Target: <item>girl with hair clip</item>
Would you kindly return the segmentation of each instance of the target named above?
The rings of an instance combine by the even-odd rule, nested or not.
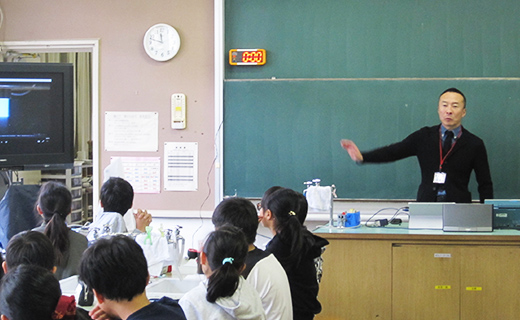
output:
[[[266,245],[266,251],[274,254],[281,264],[287,274],[290,286],[293,309],[293,318],[300,320],[313,319],[321,310],[321,305],[317,299],[319,285],[315,263],[315,259],[321,256],[323,246],[329,243],[325,240],[312,234],[299,221],[298,214],[301,205],[299,193],[285,187],[272,193],[262,200],[263,211],[262,224],[271,230],[274,236],[272,240]]]
[[[188,320],[197,319],[265,319],[265,315],[260,298],[256,290],[240,275],[245,266],[245,259],[249,248],[244,234],[238,227],[226,225],[210,233],[205,242],[200,256],[203,272],[206,278],[199,286],[191,290],[182,297],[179,302]]]
[[[78,267],[82,254],[87,248],[88,242],[85,236],[71,230],[66,223],[66,218],[71,212],[72,197],[70,192],[66,186],[60,183],[54,181],[50,181],[43,184],[41,187],[36,205],[36,209],[43,218],[43,225],[32,230],[41,232],[48,236],[53,245],[55,253],[55,264],[57,268],[55,275],[59,280],[78,274]]]

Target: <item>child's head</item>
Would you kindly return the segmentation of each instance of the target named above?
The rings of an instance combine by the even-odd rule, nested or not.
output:
[[[110,177],[102,186],[100,192],[100,201],[104,211],[107,212],[117,212],[123,215],[131,208],[133,203],[134,193],[133,189],[130,183],[122,178],[116,177]]]
[[[279,190],[284,188],[280,186],[272,186],[264,192],[263,196],[261,200],[258,204],[257,206],[258,212],[258,220],[264,224],[265,207],[265,203],[268,197],[273,193]]]
[[[300,208],[300,197],[298,192],[287,188],[283,188],[276,191],[268,196],[265,202],[265,225],[271,229],[281,239],[282,243],[290,244],[291,248],[289,256],[284,258],[291,260],[299,261],[302,248],[303,248],[303,227],[298,218],[298,212]]]
[[[66,186],[60,183],[51,181],[45,183],[41,186],[37,203],[37,210],[43,217],[46,224],[44,234],[49,237],[54,247],[56,255],[56,265],[60,265],[63,258],[63,255],[69,247],[68,228],[65,221],[67,216],[71,211],[72,197],[70,192]]]
[[[242,230],[246,237],[248,244],[254,244],[258,227],[258,218],[256,209],[252,202],[243,198],[227,198],[222,201],[215,209],[212,216],[212,221],[216,229],[218,229],[227,224],[240,228]]]
[[[115,301],[130,301],[138,295],[144,293],[149,278],[147,262],[142,249],[134,240],[124,235],[117,235],[109,238],[103,238],[98,240],[84,252],[79,268],[80,278],[89,287],[93,289],[105,299],[109,299]]]
[[[61,219],[61,221],[65,221],[66,217],[71,211],[72,197],[70,192],[66,186],[58,182],[50,181],[43,184],[40,189],[37,204],[38,210],[43,216],[44,220],[48,223],[52,219]]]
[[[225,225],[209,234],[205,242],[201,256],[202,265],[204,273],[209,277],[206,299],[213,304],[219,297],[228,297],[233,295],[238,287],[240,279],[240,274],[245,266],[245,260],[248,250],[248,244],[243,233],[239,228],[229,225]]]
[[[283,188],[274,192],[267,197],[264,203],[264,211],[269,211],[271,216],[274,217],[274,230],[278,232],[285,228],[294,221],[299,222],[297,214],[300,207],[300,198],[297,192],[291,189]]]
[[[260,202],[260,207],[264,207],[265,206],[265,202],[268,197],[268,196],[277,191],[284,188],[280,186],[273,186],[271,187],[265,191]]]
[[[6,259],[2,266],[6,273],[11,270],[22,264],[36,265],[44,268],[50,271],[54,270],[55,264],[55,253],[50,239],[41,232],[33,231],[24,231],[13,236],[8,243],[6,250]]]
[[[0,313],[9,319],[14,320],[51,320],[55,309],[61,296],[61,289],[58,281],[50,271],[39,266],[23,264],[13,269],[3,277],[0,289]]]

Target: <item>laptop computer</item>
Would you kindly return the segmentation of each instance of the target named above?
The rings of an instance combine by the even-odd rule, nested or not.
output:
[[[434,202],[408,202],[409,212],[409,229],[434,229],[443,230],[443,205],[446,203]]]
[[[493,207],[491,204],[445,204],[443,211],[443,231],[454,231],[485,232],[489,232],[493,231],[493,221],[492,217]]]

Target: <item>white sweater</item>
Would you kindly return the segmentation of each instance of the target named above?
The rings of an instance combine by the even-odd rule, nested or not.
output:
[[[211,303],[206,300],[207,288],[207,279],[200,283],[199,285],[188,292],[178,301],[186,316],[187,320],[213,320],[233,319],[256,320],[264,320],[266,318],[258,292],[240,276],[240,281],[237,289],[231,297],[218,298],[215,303]]]

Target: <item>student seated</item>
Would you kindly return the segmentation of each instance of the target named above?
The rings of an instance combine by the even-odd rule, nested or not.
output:
[[[202,269],[207,279],[202,282],[183,296],[179,302],[185,313],[188,320],[247,319],[253,320],[266,318],[258,292],[240,275],[245,267],[245,261],[248,249],[248,245],[244,235],[240,229],[228,225],[220,228],[210,233],[205,242],[200,257]]]
[[[226,225],[232,225],[239,228],[244,232],[248,245],[248,251],[245,262],[246,266],[241,275],[257,290],[261,298],[263,307],[266,313],[266,318],[276,320],[293,318],[292,309],[290,288],[286,273],[274,255],[257,248],[254,244],[257,232],[258,224],[258,218],[256,208],[249,200],[242,198],[227,198],[220,203],[213,212],[212,221],[217,230]]]
[[[22,264],[12,270],[3,277],[0,289],[0,306],[1,320],[51,320],[61,296],[61,289],[58,281],[48,269],[35,265]]]
[[[80,279],[93,290],[98,303],[89,314],[94,319],[105,319],[109,318],[128,320],[137,320],[141,319],[152,320],[169,320],[186,319],[182,310],[177,302],[165,296],[156,302],[150,302],[146,295],[145,288],[149,281],[148,266],[142,248],[130,237],[123,235],[116,235],[112,237],[99,239],[85,251],[80,264]]]
[[[50,239],[43,234],[35,231],[23,231],[13,236],[8,243],[6,249],[5,260],[2,264],[3,271],[6,275],[10,269],[11,270],[22,264],[38,265],[52,272],[56,271],[55,262],[55,252]]]
[[[9,274],[13,270],[22,265],[34,265],[45,269],[52,273],[56,272],[55,259],[55,252],[52,244],[49,238],[40,232],[34,231],[24,231],[13,236],[8,243],[6,250],[6,256],[5,260],[2,264],[2,268],[5,274]],[[82,319],[86,318],[86,312],[81,309],[76,309],[76,304],[74,296],[61,296],[54,315],[55,319]]]
[[[77,274],[80,259],[83,252],[88,247],[88,242],[85,236],[71,230],[66,223],[66,218],[71,212],[72,197],[70,192],[66,186],[58,182],[50,181],[43,184],[40,189],[36,207],[39,214],[42,215],[44,221],[42,225],[32,230],[43,232],[51,241],[54,247],[56,260],[54,264],[58,267],[54,275],[60,280]]]
[[[300,197],[297,192],[286,188],[282,188],[272,193],[262,200],[261,222],[266,227],[270,229],[274,236],[267,246],[266,251],[274,254],[285,270],[288,277],[292,296],[293,314],[294,319],[302,320],[313,319],[315,314],[321,312],[321,305],[317,299],[319,286],[315,264],[315,259],[321,256],[323,246],[327,244],[327,240],[322,241],[303,227],[298,218],[297,213],[300,209]]]
[[[124,233],[128,231],[123,217],[133,205],[134,193],[133,188],[129,182],[119,177],[110,177],[102,186],[100,192],[100,202],[103,212],[98,213],[94,221],[89,227],[89,232],[87,236],[89,241],[96,240],[94,236],[96,232],[101,235],[106,224],[110,227],[110,233]],[[145,232],[147,226],[152,222],[152,216],[145,211],[139,209],[134,216],[136,223],[136,227],[135,232]]]
[[[304,226],[304,232],[306,235],[306,237],[311,237],[314,239],[316,247],[321,247],[322,254],[325,250],[325,248],[329,243],[327,240],[314,234],[307,229],[304,224],[308,213],[308,203],[306,197],[301,193],[297,192],[299,201],[299,210],[295,213],[302,226]],[[316,270],[316,274],[318,283],[321,282],[323,271],[323,259],[321,255],[314,259],[315,266]]]

